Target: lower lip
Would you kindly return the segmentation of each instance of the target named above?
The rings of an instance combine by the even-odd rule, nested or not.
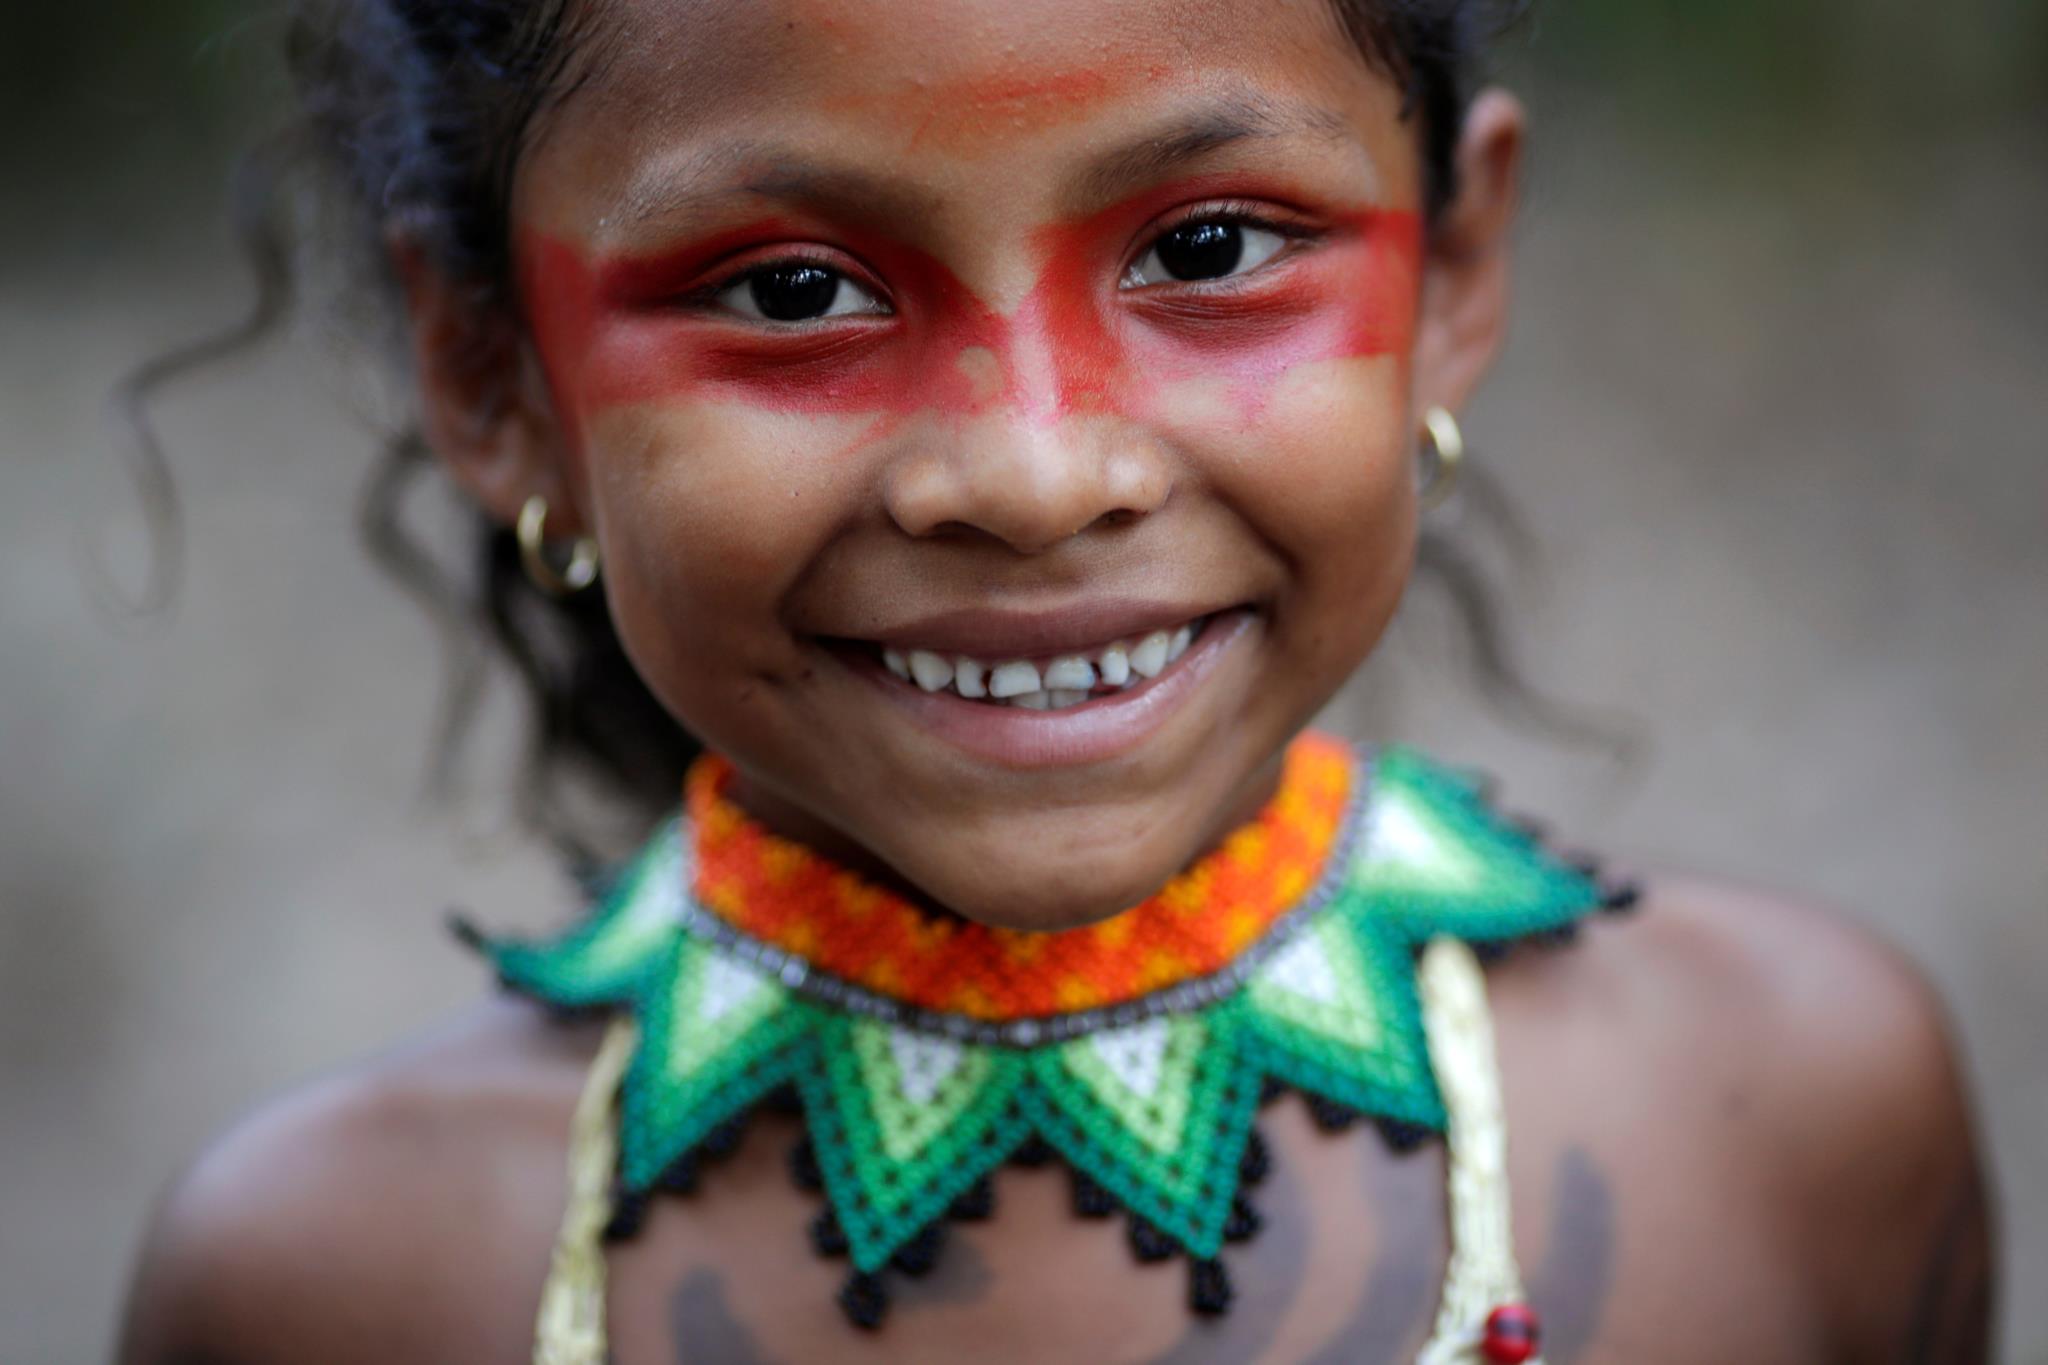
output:
[[[1253,612],[1242,609],[1214,616],[1201,636],[1177,662],[1156,678],[1132,688],[1060,710],[1039,711],[964,699],[951,692],[928,693],[904,683],[865,655],[850,661],[853,668],[922,727],[978,758],[1010,768],[1035,769],[1086,765],[1114,759],[1143,743],[1188,702],[1254,620]]]

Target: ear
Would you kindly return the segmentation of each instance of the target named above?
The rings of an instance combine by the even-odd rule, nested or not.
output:
[[[566,475],[565,448],[540,369],[520,340],[516,320],[504,311],[480,305],[473,291],[434,265],[415,240],[393,234],[386,244],[404,292],[424,438],[456,482],[498,522],[511,525],[528,499],[538,494],[549,499],[548,531],[551,536],[577,535],[587,529]]]
[[[1472,103],[1456,154],[1458,193],[1435,226],[1427,251],[1415,375],[1417,409],[1440,406],[1456,412],[1464,406],[1496,356],[1505,335],[1509,291],[1508,238],[1517,207],[1526,118],[1521,103],[1505,91],[1489,88]]]

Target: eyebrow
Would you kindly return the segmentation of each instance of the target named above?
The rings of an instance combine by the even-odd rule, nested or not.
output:
[[[635,226],[676,215],[686,215],[702,204],[737,191],[764,199],[834,205],[855,204],[870,212],[902,220],[931,216],[941,201],[938,196],[903,179],[860,167],[825,161],[788,145],[736,140],[714,145],[635,180],[607,220]],[[1077,177],[1067,198],[1086,208],[1100,205],[1222,149],[1246,142],[1306,135],[1333,141],[1347,136],[1342,116],[1318,107],[1245,94],[1213,99],[1195,110],[1174,114],[1098,158]]]
[[[1332,140],[1344,137],[1345,123],[1339,114],[1313,106],[1279,102],[1263,97],[1244,95],[1216,100],[1194,112],[1178,115],[1102,157],[1077,181],[1078,197],[1091,204],[1108,203],[1133,188],[1158,179],[1217,150],[1243,142],[1306,135]]]
[[[849,165],[821,161],[789,146],[734,140],[696,153],[678,165],[666,165],[628,187],[613,217],[635,226],[674,215],[685,215],[706,202],[736,192],[784,202],[859,204],[874,212],[905,217],[931,214],[937,197],[904,181]]]

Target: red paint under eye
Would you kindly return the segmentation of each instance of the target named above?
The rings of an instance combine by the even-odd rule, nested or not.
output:
[[[520,255],[527,316],[556,401],[571,418],[607,407],[686,397],[735,401],[782,412],[902,417],[921,412],[963,417],[1009,402],[1037,421],[1075,413],[1141,414],[1161,384],[1210,378],[1225,382],[1251,412],[1286,370],[1317,360],[1403,353],[1412,342],[1420,268],[1421,224],[1413,212],[1368,210],[1323,223],[1314,241],[1281,261],[1211,285],[1119,287],[1133,234],[1173,195],[1185,202],[1191,187],[1161,190],[1077,222],[1048,226],[1033,236],[1043,264],[1036,285],[1013,318],[997,314],[929,253],[881,237],[836,235],[887,290],[891,314],[834,317],[793,325],[764,325],[725,315],[694,298],[743,252],[806,240],[811,234],[788,223],[762,222],[665,254],[590,261],[570,243],[538,234],[523,241]]]
[[[928,254],[881,238],[848,243],[889,286],[893,313],[834,317],[790,325],[764,325],[725,315],[690,296],[716,280],[715,270],[748,248],[781,242],[806,240],[802,229],[766,221],[661,255],[611,258],[594,264],[562,239],[535,234],[522,245],[522,276],[527,317],[557,402],[571,414],[683,396],[724,397],[790,412],[906,414],[920,409],[954,413],[977,410],[1007,386],[1005,326],[959,279]]]
[[[1213,376],[1231,382],[1241,401],[1256,408],[1263,401],[1264,389],[1296,365],[1320,360],[1401,353],[1411,344],[1419,286],[1421,234],[1419,217],[1413,212],[1369,210],[1344,216],[1316,234],[1318,240],[1286,258],[1224,281],[1120,289],[1120,259],[1131,231],[1155,206],[1141,199],[1080,221],[1043,228],[1035,239],[1046,264],[1024,314],[1027,326],[1042,330],[1055,366],[1060,410],[1133,412],[1143,395],[1162,383]],[[1164,192],[1186,198],[1188,186]]]
[[[1368,211],[1343,218],[1321,239],[1263,279],[1248,274],[1242,288],[1137,296],[1132,309],[1147,321],[1149,339],[1159,347],[1153,363],[1162,372],[1220,373],[1233,379],[1241,402],[1256,410],[1273,384],[1294,367],[1319,361],[1404,354],[1412,344],[1419,293],[1421,222],[1413,213]]]

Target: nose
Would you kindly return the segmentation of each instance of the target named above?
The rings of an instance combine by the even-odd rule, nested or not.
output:
[[[1148,434],[1113,420],[1069,418],[1047,423],[1011,410],[990,414],[917,444],[890,467],[883,491],[889,514],[902,530],[915,538],[978,531],[1024,554],[1037,554],[1096,525],[1119,525],[1148,515],[1164,505],[1172,489],[1172,466],[1166,451]]]

